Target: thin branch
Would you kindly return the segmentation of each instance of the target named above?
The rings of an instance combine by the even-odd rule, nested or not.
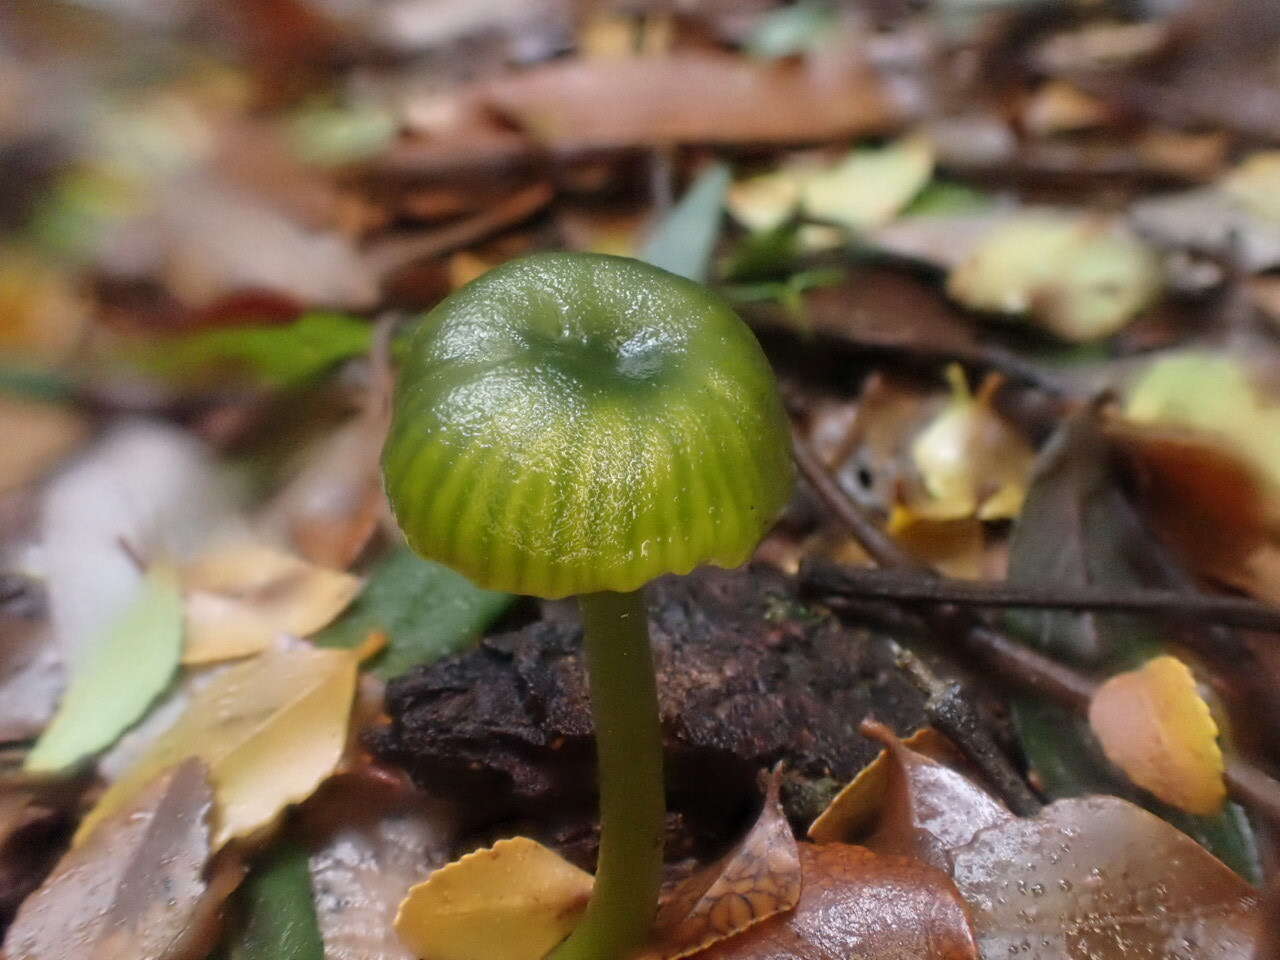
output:
[[[1109,611],[1156,614],[1258,630],[1280,632],[1280,610],[1249,599],[1138,588],[1117,591],[1087,586],[1059,585],[1045,586],[969,581],[940,577],[923,580],[888,571],[850,568],[819,560],[804,563],[800,578],[817,592],[852,597],[962,606]]]

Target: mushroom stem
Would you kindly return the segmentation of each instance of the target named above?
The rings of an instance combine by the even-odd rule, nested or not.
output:
[[[577,928],[550,956],[549,960],[621,960],[636,951],[646,940],[655,915],[661,878],[665,802],[662,766],[662,741],[643,590],[626,593],[603,592],[581,595],[580,602],[585,628],[585,646],[597,747],[601,837],[594,889],[585,914]]]

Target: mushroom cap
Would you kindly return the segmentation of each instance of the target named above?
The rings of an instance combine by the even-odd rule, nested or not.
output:
[[[753,334],[722,299],[694,282],[633,259],[593,254],[545,252],[499,266],[456,292],[427,314],[411,335],[397,384],[391,430],[383,452],[384,483],[400,527],[417,553],[455,568],[483,587],[550,598],[590,592],[634,590],[665,572],[685,573],[703,562],[732,567],[744,563],[790,494],[793,481],[788,426],[771,369]]]

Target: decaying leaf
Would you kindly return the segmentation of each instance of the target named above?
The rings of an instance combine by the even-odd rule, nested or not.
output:
[[[1011,819],[978,833],[973,842],[954,853],[954,880],[971,907],[984,957],[1018,956],[1033,960],[1130,960],[1135,957],[1190,958],[1197,960],[1250,960],[1259,925],[1259,897],[1247,883],[1184,834],[1133,804],[1110,796],[1057,801],[1036,817]]]
[[[545,847],[523,836],[499,841],[489,848],[476,851],[438,870],[408,892],[395,919],[395,930],[417,955],[440,960],[540,960],[571,931],[591,895],[592,877]]]
[[[760,816],[753,827],[732,850],[682,883],[663,903],[655,923],[654,946],[644,957],[656,960],[679,960],[796,906],[801,894],[801,871],[797,845],[778,799],[778,776],[772,776]]]
[[[110,745],[143,714],[170,681],[177,668],[182,646],[182,612],[176,571],[165,563],[151,565],[132,604],[113,622],[106,627],[100,640],[88,650],[84,659],[72,668],[69,684],[53,718],[26,759],[25,769],[34,772],[51,772],[68,768]]]
[[[800,844],[799,851],[804,885],[795,910],[778,914],[696,955],[701,960],[900,960],[919,957],[934,960],[978,960],[978,950],[966,906],[946,874],[913,858],[877,854],[858,846],[834,843],[820,845]]]
[[[51,960],[55,958],[85,957],[100,960],[192,960],[209,946],[200,943],[198,926],[208,921],[208,897],[224,898],[230,891],[230,884],[209,885],[204,872],[210,856],[210,816],[213,799],[204,764],[191,759],[164,774],[136,795],[133,801],[102,822],[85,843],[66,854],[43,885],[23,904],[5,940],[5,955],[12,960]]]
[[[1080,343],[1105,338],[1122,327],[1155,298],[1161,286],[1159,265],[1147,248],[1120,225],[1103,219],[1044,212],[1030,212],[1012,218],[992,230],[969,257],[953,269],[948,279],[948,292],[969,308],[1011,315],[1026,315],[1064,340]]]
[[[1196,689],[1195,678],[1183,662],[1165,654],[1136,669],[1113,676],[1098,689],[1089,707],[1089,722],[1110,761],[1125,772],[1131,780],[1166,802],[1196,815],[1217,812],[1226,800],[1222,754],[1217,742],[1218,729],[1207,705]]]
[[[219,549],[187,566],[183,571],[186,641],[183,663],[194,664],[235,658],[261,653],[281,634],[305,638],[330,624],[360,591],[362,580],[340,571],[321,568],[291,555],[260,544],[244,543]]]
[[[951,520],[974,516],[983,521],[1015,518],[1021,509],[1035,454],[1027,440],[993,408],[993,398],[1002,381],[996,375],[988,378],[976,397],[971,393],[962,367],[952,364],[946,370],[953,394],[946,408],[913,440],[912,457],[925,487],[926,498],[907,504],[913,514],[931,520]]]
[[[98,823],[121,808],[160,771],[188,757],[198,757],[206,763],[215,788],[217,815],[213,844],[215,851],[232,838],[246,836],[273,821],[286,805],[303,800],[336,768],[345,744],[358,664],[368,650],[320,650],[299,644],[275,648],[227,669],[195,693],[182,716],[111,786],[85,818],[74,841],[82,845]]]
[[[868,721],[862,725],[862,733],[882,742],[886,747],[834,800],[809,829],[809,837],[817,842],[848,842],[857,840],[876,852],[914,856],[943,869],[949,868],[949,852],[971,840],[978,830],[1007,820],[1012,815],[980,787],[948,765],[961,762],[956,749],[946,738],[927,727],[902,742],[883,724]]]

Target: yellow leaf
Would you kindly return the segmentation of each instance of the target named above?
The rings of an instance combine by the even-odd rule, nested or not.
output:
[[[1141,667],[1112,677],[1099,688],[1090,705],[1089,721],[1109,760],[1137,784],[1166,802],[1194,814],[1216,813],[1227,796],[1223,779],[1223,758],[1217,742],[1218,730],[1207,705],[1198,693],[1192,673],[1179,659],[1165,655],[1149,661]]]
[[[917,519],[953,520],[977,516],[980,520],[1011,519],[1019,514],[1035,455],[1029,443],[993,407],[992,400],[1000,379],[989,378],[976,398],[970,392],[962,369],[953,363],[946,372],[952,388],[952,400],[912,443],[912,457],[929,497],[907,505]]]
[[[920,191],[933,175],[934,147],[925,137],[911,136],[881,148],[866,148],[855,150],[835,166],[808,179],[801,187],[801,202],[806,215],[837,223],[855,232],[862,232],[888,224]]]
[[[282,633],[303,638],[328,625],[360,591],[361,578],[313,565],[299,558],[258,544],[243,544],[217,551],[199,560],[184,571],[186,626],[186,649],[182,661],[187,664],[206,663],[261,653]]]
[[[215,850],[232,838],[244,837],[271,823],[287,805],[304,800],[333,771],[343,752],[359,663],[365,650],[318,650],[305,645],[270,650],[248,661],[231,667],[196,693],[183,716],[146,753],[109,788],[85,818],[74,838],[78,845],[98,823],[122,807],[159,772],[189,757],[200,757],[209,767],[217,804]]]
[[[568,863],[556,853],[523,836],[496,842],[493,847],[476,851],[432,873],[427,880],[413,887],[400,906],[394,925],[404,943],[417,955],[438,960],[540,960],[571,931],[589,898],[593,882],[591,875]]]
[[[1280,220],[1280,150],[1257,152],[1247,157],[1242,164],[1223,179],[1222,187],[1228,195],[1244,207],[1261,216],[1271,220]]]

